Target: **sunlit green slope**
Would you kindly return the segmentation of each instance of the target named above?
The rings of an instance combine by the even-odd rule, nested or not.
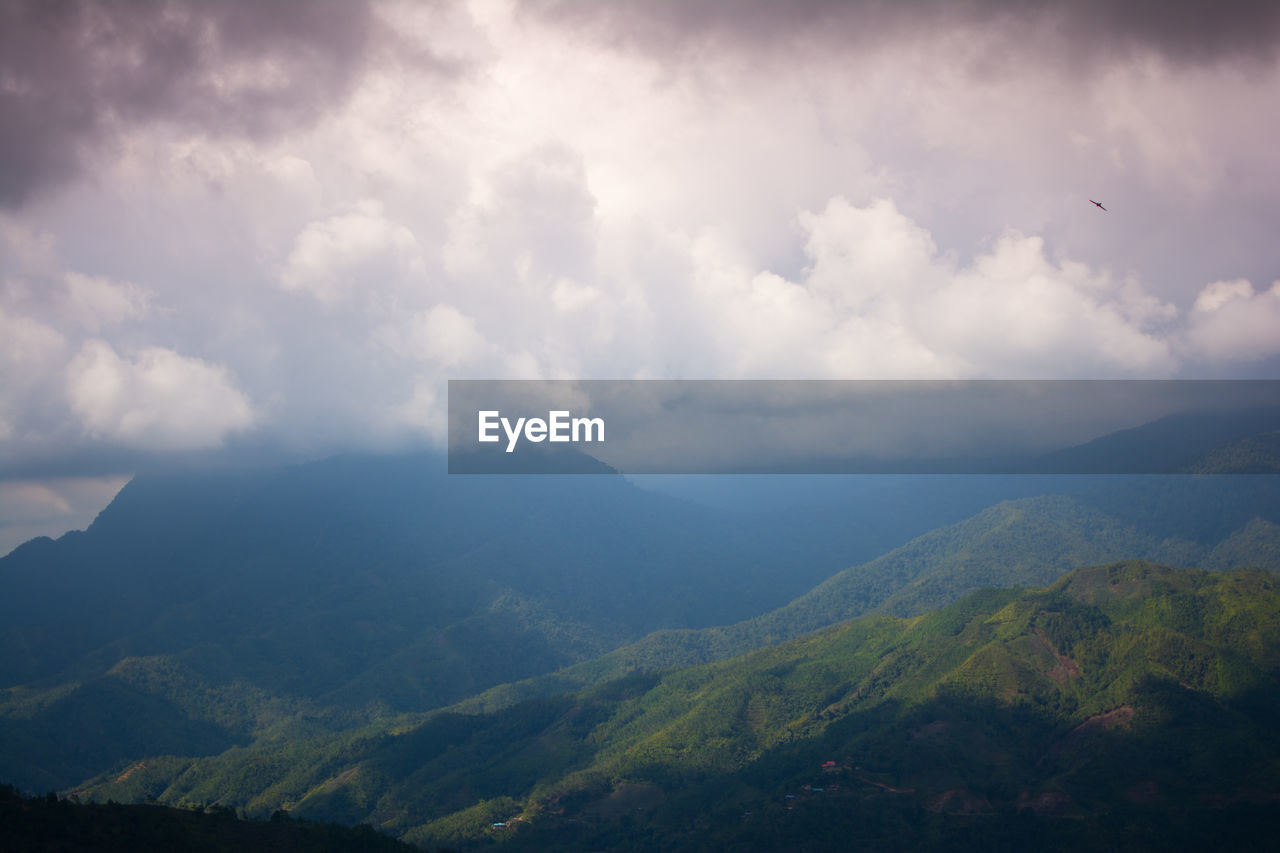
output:
[[[220,790],[225,802],[374,824],[415,842],[474,843],[500,835],[515,847],[550,843],[594,849],[629,849],[625,839],[642,837],[662,849],[781,833],[789,825],[798,837],[819,838],[827,821],[852,820],[871,808],[891,823],[865,832],[911,840],[911,814],[921,818],[917,830],[949,837],[980,815],[1010,821],[1023,809],[1080,842],[1112,832],[1104,816],[1120,813],[1155,831],[1180,814],[1243,807],[1251,820],[1267,820],[1266,804],[1280,799],[1280,600],[1275,576],[1262,572],[1211,573],[1130,562],[1073,572],[1046,590],[979,592],[946,609],[918,617],[869,616],[788,643],[705,665],[651,675],[638,674],[578,693],[478,715],[440,714],[400,732],[383,732],[201,760],[153,777],[141,768],[132,785],[101,779],[96,796],[151,794],[176,803]],[[298,772],[266,793],[253,784],[253,768],[287,762]]]

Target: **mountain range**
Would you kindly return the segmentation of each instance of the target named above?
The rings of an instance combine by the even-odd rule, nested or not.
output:
[[[689,501],[670,485],[616,476],[448,476],[440,456],[354,456],[273,468],[195,470],[138,476],[85,531],[28,542],[1,560],[0,782],[97,801],[148,802],[362,824],[418,844],[576,849],[774,849],[796,830],[815,849],[834,849],[851,832],[871,846],[944,846],[1064,830],[1062,846],[1141,836],[1136,827],[1207,809],[1198,828],[1267,826],[1277,795],[1276,611],[1269,570],[1280,569],[1280,482],[1263,471],[1276,448],[1268,431],[1178,455],[1184,475],[1131,477],[992,477],[728,478],[722,499]],[[1132,823],[1118,836],[1107,814]],[[1124,760],[1093,754],[1104,743]]]
[[[1036,831],[1062,833],[1062,846],[1080,848],[1109,835],[1112,820],[1167,820],[1157,837],[1176,841],[1190,814],[1219,827],[1229,813],[1274,830],[1280,796],[1280,592],[1273,574],[1258,571],[1204,572],[1133,561],[1071,572],[1044,590],[984,590],[918,618],[871,615],[724,661],[658,672],[640,671],[587,689],[484,713],[438,712],[417,723],[322,737],[200,760],[163,759],[97,781],[88,791],[100,799],[155,794],[178,803],[219,790],[257,809],[276,801],[296,815],[366,823],[424,845],[488,842],[500,835],[511,849],[730,849],[762,836],[832,850],[851,840],[890,846],[951,846],[986,819],[990,831],[1018,836],[1022,811],[1033,817]],[[862,838],[873,812],[882,824]]]

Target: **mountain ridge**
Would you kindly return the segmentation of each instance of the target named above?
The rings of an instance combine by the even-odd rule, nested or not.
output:
[[[1020,812],[1073,819],[1089,833],[1101,832],[1099,802],[1145,825],[1183,809],[1216,815],[1204,795],[1280,802],[1280,587],[1273,572],[1212,573],[1131,561],[1071,572],[1045,589],[980,591],[940,611],[909,618],[875,614],[735,658],[683,669],[632,675],[557,699],[535,699],[513,708],[471,716],[441,711],[401,731],[350,742],[308,783],[298,778],[289,807],[305,817],[379,818],[381,828],[416,843],[480,843],[493,837],[486,820],[520,828],[506,841],[515,849],[623,849],[628,826],[657,846],[742,840],[741,832],[775,833],[788,824],[799,839],[822,828],[783,807],[834,785],[833,800],[860,817],[888,797],[890,811],[923,810],[929,824],[984,814],[1010,821]],[[161,796],[208,790],[196,773]],[[645,816],[626,821],[611,803],[637,801]],[[766,816],[754,829],[740,819],[743,809]],[[101,783],[94,796],[124,792]],[[1223,753],[1234,756],[1230,767],[1215,762]],[[471,794],[457,798],[461,778]]]
[[[227,801],[258,812],[286,805],[347,822],[363,821],[399,771],[358,762],[412,731],[450,753],[449,740],[485,719],[490,747],[554,729],[565,714],[587,729],[600,725],[598,696],[650,691],[670,671],[753,653],[766,658],[779,644],[812,642],[855,616],[868,620],[868,637],[989,587],[1048,583],[1079,566],[1135,556],[1209,568],[1280,565],[1280,481],[1266,476],[1049,479],[1060,493],[1018,498],[1042,480],[888,478],[860,484],[843,502],[821,498],[780,512],[715,510],[645,493],[618,477],[443,478],[431,458],[342,458],[292,468],[155,476],[134,481],[86,532],[29,543],[0,562],[0,575],[15,593],[0,604],[6,692],[0,696],[0,765],[6,778],[37,790],[79,790],[139,801],[149,796],[200,805]],[[502,778],[532,778],[570,753],[530,742],[527,762],[494,773],[447,770],[462,789],[493,793],[476,801],[396,806],[429,821],[409,828],[382,817],[378,824],[440,843],[477,838],[469,827],[529,799],[501,785]],[[780,737],[804,734],[752,702],[719,706],[717,714]],[[1048,634],[1025,637],[1026,653],[1071,675],[1060,646]],[[958,516],[892,549],[872,550],[936,519]],[[945,789],[934,795],[972,805],[974,794]],[[874,552],[851,567],[837,555]],[[715,763],[697,772],[741,773]],[[826,713],[844,715],[834,696]]]
[[[1050,496],[999,503],[964,521],[935,530],[865,564],[842,570],[791,602],[771,612],[731,625],[695,630],[658,632],[593,660],[517,684],[500,685],[458,704],[460,710],[488,709],[520,697],[555,694],[623,674],[630,669],[694,665],[793,638],[825,626],[877,610],[907,616],[948,604],[983,586],[1031,585],[1050,582],[1069,569],[1135,556],[1189,567],[1204,562],[1214,570],[1243,565],[1280,569],[1280,525],[1255,516],[1227,538],[1208,547],[1189,540],[1169,540],[1150,535],[1098,509],[1088,494],[1082,497]],[[1265,491],[1249,505],[1276,517],[1280,510],[1280,483],[1264,480]],[[1192,486],[1204,484],[1208,493],[1184,501],[1183,516],[1219,499],[1218,483],[1187,479]]]

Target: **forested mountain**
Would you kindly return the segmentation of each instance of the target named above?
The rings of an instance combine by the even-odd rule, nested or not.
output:
[[[1056,848],[1151,847],[1224,837],[1258,845],[1276,830],[1280,793],[1280,588],[1270,572],[1176,570],[1140,561],[1071,572],[1047,590],[984,590],[937,612],[910,618],[875,615],[725,661],[659,673],[638,673],[580,692],[475,715],[440,713],[400,731],[379,732],[198,761],[161,783],[160,797],[177,801],[216,788],[232,801],[263,809],[284,806],[303,816],[364,820],[419,844],[505,842],[503,849],[686,850],[801,846],[812,850],[1015,844]],[[136,796],[158,781],[143,767],[126,779],[104,778],[93,788],[97,796]],[[254,788],[250,768],[273,764],[291,768],[285,781],[263,792]]]
[[[735,624],[698,630],[660,631],[593,660],[523,682],[498,686],[460,705],[465,709],[492,709],[525,698],[555,694],[611,679],[631,670],[683,666],[706,662],[796,637],[828,625],[874,611],[910,616],[940,607],[983,587],[1045,584],[1074,568],[1129,558],[1216,569],[1243,566],[1280,569],[1280,477],[1170,477],[1158,476],[1109,480],[1086,491],[1001,502],[962,522],[938,528],[872,561],[843,570],[781,608]]]
[[[656,784],[664,802],[700,812],[708,805],[706,785],[738,788],[751,767],[825,738],[825,726],[797,729],[751,710],[756,748],[730,738],[721,746],[746,762],[708,765],[653,751],[649,764],[599,764],[630,738],[620,716],[627,701],[670,689],[675,671],[726,672],[848,632],[877,660],[890,653],[875,643],[982,588],[1044,585],[1079,567],[1137,558],[1202,569],[1280,568],[1280,480],[1272,476],[754,478],[765,499],[715,507],[672,497],[615,475],[449,477],[440,457],[351,457],[270,469],[199,471],[139,477],[83,532],[29,542],[0,561],[0,687],[0,780],[34,792],[57,790],[92,798],[236,807],[262,818],[283,807],[310,818],[375,824],[387,832],[431,844],[472,843],[489,836],[504,814],[548,814],[605,798],[577,820],[602,827],[583,844],[609,848],[613,823],[597,819],[634,799],[647,809]],[[1264,436],[1216,445],[1195,470],[1255,470],[1271,446]],[[1186,586],[1172,570],[1145,569],[1167,579],[1142,588],[1157,597]],[[637,770],[675,763],[676,788]],[[857,703],[831,707],[826,722],[847,714],[881,714]],[[738,705],[716,701],[700,713],[739,719]],[[1023,595],[1009,591],[969,600],[968,609]],[[543,823],[526,840],[566,831],[566,823]],[[936,814],[924,800],[890,800],[922,814]],[[662,847],[673,841],[664,822],[651,828]],[[693,708],[711,695],[699,690],[678,700]],[[980,701],[1004,708],[1002,693]]]
[[[341,730],[378,718],[442,707],[490,687],[588,660],[656,630],[733,623],[777,607],[841,568],[1036,484],[1016,479],[942,483],[913,478],[876,480],[818,505],[809,502],[769,511],[714,509],[638,488],[619,476],[448,477],[441,457],[345,457],[298,466],[141,476],[130,483],[86,531],[29,542],[0,561],[0,687],[0,778],[34,791],[65,788],[121,761],[156,754],[206,755],[294,731]]]

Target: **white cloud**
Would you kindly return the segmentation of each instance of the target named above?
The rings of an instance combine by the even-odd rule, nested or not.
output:
[[[31,275],[47,274],[58,267],[54,236],[51,232],[34,228],[10,216],[0,215],[0,274],[11,275],[19,272]]]
[[[251,426],[255,415],[247,397],[235,387],[224,367],[181,355],[167,348],[151,347],[140,350],[134,360],[122,359],[105,340],[88,340],[67,367],[67,392],[71,408],[86,431],[94,438],[152,450],[178,450],[217,447],[228,434]]]
[[[1249,281],[1242,279],[1214,282],[1206,286],[1197,297],[1193,305],[1193,311],[1200,315],[1212,314],[1231,302],[1239,300],[1251,300],[1255,294],[1253,286]]]
[[[94,333],[98,332],[104,327],[114,325],[126,320],[141,318],[148,313],[150,298],[146,290],[128,282],[114,282],[104,277],[89,276],[72,272],[65,275],[67,290],[67,306],[64,314],[75,316],[85,329]]]
[[[1186,337],[1193,354],[1215,363],[1253,361],[1280,354],[1280,281],[1274,282],[1269,290],[1257,292],[1249,281],[1241,279],[1214,282],[1205,287],[1198,296],[1188,319]]]
[[[956,27],[908,27],[849,44],[800,34],[778,52],[709,41],[674,62],[504,3],[378,5],[382,25],[351,93],[309,120],[250,135],[213,132],[201,122],[129,122],[94,152],[93,174],[0,214],[0,461],[92,456],[109,444],[172,449],[213,446],[241,429],[309,454],[420,437],[440,411],[447,377],[1149,377],[1240,373],[1279,350],[1280,294],[1262,288],[1280,267],[1277,114],[1264,108],[1280,79],[1276,64],[1186,63],[1133,51],[1091,53],[1088,66],[1074,66],[1054,27],[1009,29],[957,18]]]
[[[393,345],[401,357],[428,362],[437,367],[454,368],[463,365],[473,367],[491,358],[496,349],[478,330],[475,319],[451,305],[441,304],[413,315],[409,321],[403,337],[396,338]]]
[[[384,217],[380,203],[364,201],[353,211],[310,223],[298,235],[279,278],[281,286],[287,290],[309,293],[323,303],[336,303],[360,291],[373,291],[423,278],[425,271],[421,246],[409,229]]]
[[[806,253],[812,261],[806,285],[836,306],[854,313],[877,312],[881,299],[901,300],[905,289],[927,288],[939,280],[935,263],[937,249],[928,231],[900,213],[892,201],[878,198],[862,209],[841,198],[834,198],[818,213],[804,212],[799,217],[800,226],[807,233]]]
[[[0,304],[0,374],[5,378],[0,384],[0,440],[9,439],[26,432],[22,422],[29,417],[32,410],[40,408],[39,396],[43,389],[46,378],[61,365],[67,348],[66,338],[57,330],[33,318],[9,312]]]
[[[555,282],[551,295],[552,302],[558,312],[567,314],[577,312],[589,306],[600,298],[602,292],[597,288],[580,284],[564,277]]]
[[[489,284],[509,285],[513,279],[542,285],[564,276],[580,278],[591,271],[595,245],[595,200],[588,187],[582,155],[563,143],[549,142],[521,152],[495,168],[475,175],[470,199],[453,213],[443,253],[446,270],[457,278],[485,278]]]
[[[702,295],[703,324],[714,331],[719,361],[731,375],[851,378],[906,377],[1033,377],[1169,376],[1178,363],[1160,328],[1176,311],[1130,280],[1119,284],[1079,263],[1049,259],[1042,238],[1009,232],[966,267],[938,251],[928,232],[883,198],[861,208],[836,197],[819,212],[800,215],[809,263],[798,281],[750,268],[728,250],[704,239],[695,253],[695,287]]]
[[[66,338],[56,329],[31,317],[10,313],[0,306],[0,361],[5,367],[6,385],[11,381],[20,381],[25,377],[38,376],[65,348]]]
[[[133,123],[99,153],[93,178],[0,216],[0,427],[3,459],[22,459],[33,434],[90,456],[100,442],[208,447],[236,429],[314,454],[383,440],[440,404],[447,377],[946,377],[1230,375],[1275,351],[1267,324],[1275,298],[1246,284],[1211,288],[1191,307],[1205,283],[1230,275],[1270,282],[1280,254],[1264,228],[1280,205],[1272,114],[1255,106],[1276,84],[1275,67],[1153,65],[1134,53],[1065,75],[1062,62],[1032,61],[1058,37],[1047,28],[1013,53],[993,53],[1008,33],[920,28],[850,51],[824,48],[758,56],[713,43],[674,64],[502,4],[427,9],[412,4],[382,7],[388,25],[349,97],[314,121],[248,137],[204,132],[192,124]],[[204,417],[182,415],[181,394],[158,379],[181,374],[193,397],[224,400]]]
[[[1155,318],[1167,315],[1162,306],[1146,305],[1147,296],[1132,282],[1117,287],[1106,274],[1094,272],[1082,264],[1048,259],[1042,238],[1009,232],[965,269],[956,271],[936,294],[923,295],[917,304],[922,336],[969,367],[960,372],[998,378],[1087,378],[1170,375],[1178,365],[1169,346],[1150,325]],[[1143,308],[1135,313],[1135,303]]]
[[[414,436],[425,436],[442,447],[447,439],[447,403],[436,390],[440,383],[431,379],[416,381],[407,400],[391,406],[388,419],[391,431]]]

